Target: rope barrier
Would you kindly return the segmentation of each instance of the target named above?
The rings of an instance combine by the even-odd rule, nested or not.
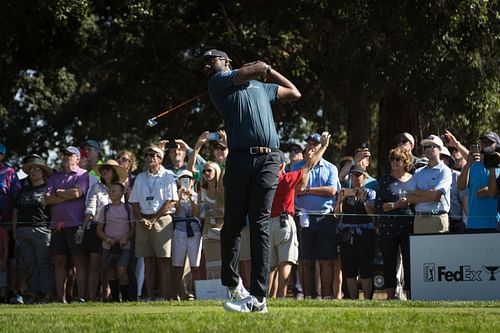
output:
[[[405,218],[414,217],[420,215],[417,213],[411,214],[359,214],[343,213],[335,214],[332,212],[328,213],[316,212],[307,212],[308,216],[309,215],[315,216],[320,215],[326,216],[325,215],[340,217],[346,216],[361,217],[367,217],[365,216],[376,218],[384,217],[399,218],[397,217]],[[40,222],[23,221],[19,221],[16,223],[20,225],[25,224],[52,224],[57,223],[56,221]],[[470,215],[466,218],[491,218],[495,216],[489,215],[478,215],[470,216]],[[448,217],[452,219],[462,219],[462,216],[452,215],[448,214]],[[135,223],[142,223],[142,219],[139,220],[133,219],[128,222]],[[13,222],[0,222],[0,225],[11,225]],[[422,214],[422,216],[437,216],[439,215],[434,215]],[[299,216],[304,213],[300,212],[295,215]],[[93,223],[100,223],[97,221],[93,221]],[[175,220],[175,215],[171,217]],[[197,218],[196,216],[191,218]]]

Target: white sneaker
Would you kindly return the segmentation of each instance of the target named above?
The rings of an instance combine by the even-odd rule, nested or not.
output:
[[[228,288],[229,290],[229,295],[230,301],[238,301],[248,297],[250,294],[246,289],[243,284],[241,279],[240,279],[238,284],[236,287],[232,288]]]
[[[267,308],[266,299],[264,298],[262,302],[258,302],[256,297],[250,295],[250,296],[238,301],[226,301],[223,306],[226,311],[233,312],[247,312],[268,313]]]

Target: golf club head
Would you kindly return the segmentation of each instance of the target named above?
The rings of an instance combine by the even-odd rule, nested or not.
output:
[[[154,117],[149,119],[148,118],[147,125],[149,127],[153,127],[157,125],[156,117]]]

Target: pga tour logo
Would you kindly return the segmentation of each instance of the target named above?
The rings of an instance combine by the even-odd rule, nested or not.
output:
[[[473,270],[470,265],[461,265],[455,269],[447,269],[447,267],[443,265],[437,265],[434,263],[425,263],[423,266],[423,280],[426,282],[439,282],[444,281],[448,282],[479,281],[483,281],[483,278],[490,281],[496,281],[496,273],[500,271],[500,266],[482,266],[482,270]],[[483,277],[480,275],[484,272],[490,276]]]

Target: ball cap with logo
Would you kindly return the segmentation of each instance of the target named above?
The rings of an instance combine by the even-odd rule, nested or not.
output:
[[[219,50],[216,49],[212,49],[207,51],[202,55],[202,59],[203,61],[209,58],[216,57],[221,57],[231,62],[232,61],[228,56],[226,52]]]

